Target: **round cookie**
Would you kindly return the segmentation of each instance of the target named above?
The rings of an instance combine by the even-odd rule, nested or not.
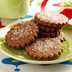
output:
[[[42,38],[40,39],[39,39],[34,43],[30,46],[29,45],[26,49],[26,53],[27,51],[28,55],[34,59],[39,60],[50,60],[58,58],[59,54],[60,56],[63,51],[63,45],[60,41],[59,39],[55,38]]]
[[[15,49],[17,49],[24,48],[30,44],[35,41],[35,38],[37,37],[38,29],[38,28],[35,23],[34,25],[34,22],[28,21],[24,21],[24,22],[16,24],[15,26],[10,29],[10,32],[9,30],[5,38],[5,42],[11,47]]]
[[[53,27],[60,28],[65,25],[67,24],[68,20],[69,19],[65,16],[61,14],[53,12],[44,12],[46,11],[42,12],[43,11],[36,13],[35,16],[35,20],[40,24],[46,26]]]

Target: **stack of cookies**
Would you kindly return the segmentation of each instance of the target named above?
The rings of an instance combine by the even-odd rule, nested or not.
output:
[[[60,30],[63,26],[67,24],[68,20],[69,19],[65,16],[64,15],[52,12],[38,12],[40,13],[36,13],[34,19],[37,24],[39,28],[40,34],[39,32],[40,36],[46,37],[50,37],[53,38],[59,36],[60,32]]]
[[[36,13],[34,17],[34,19],[26,21],[24,21],[15,25],[15,26],[10,29],[10,31],[8,31],[8,32],[5,39],[6,44],[12,48],[17,49],[24,49],[30,57],[31,57],[36,60],[52,60],[58,58],[62,53],[64,49],[63,48],[63,43],[64,39],[63,32],[60,31],[60,30],[63,26],[67,24],[68,20],[69,19],[65,16],[61,14],[50,12],[38,12],[40,13]]]

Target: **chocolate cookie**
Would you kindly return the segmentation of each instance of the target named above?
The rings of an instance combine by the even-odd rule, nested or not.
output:
[[[30,42],[34,42],[36,37],[37,37],[38,29],[38,28],[34,23],[34,22],[29,21],[25,21],[20,23],[19,23],[15,25],[15,26],[11,28],[9,32],[7,34],[5,40],[8,45],[15,49],[17,49],[24,48],[30,44],[32,43]]]
[[[27,51],[28,55],[34,59],[39,60],[51,60],[59,57],[59,54],[60,56],[63,51],[63,45],[60,41],[59,39],[55,38],[42,38],[40,39],[39,39],[34,43],[30,46],[29,45],[26,49],[26,53]]]
[[[53,27],[49,27],[43,26],[39,24],[36,25],[38,26],[40,31],[47,32],[54,32],[60,29]]]
[[[35,14],[35,20],[40,24],[46,26],[52,27],[61,28],[63,26],[67,24],[68,20],[69,19],[65,16],[61,14],[52,12],[39,12]]]
[[[58,30],[54,32],[44,32],[40,30],[39,33],[39,37],[48,37],[53,38],[59,36],[60,32]]]

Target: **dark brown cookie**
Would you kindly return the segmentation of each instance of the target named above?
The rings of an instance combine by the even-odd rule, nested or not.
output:
[[[39,39],[34,43],[30,46],[29,45],[26,49],[26,53],[27,51],[28,55],[34,59],[39,60],[51,60],[57,58],[58,58],[59,54],[60,56],[63,51],[63,45],[60,41],[59,39],[55,38],[42,38],[40,39]]]
[[[65,16],[61,14],[52,12],[39,12],[35,14],[35,18],[36,22],[37,22],[42,25],[46,26],[59,28],[59,29],[63,26],[67,24],[68,20],[69,19]]]
[[[60,29],[53,27],[48,27],[38,24],[36,25],[40,28],[38,29],[44,32],[54,32]]]
[[[60,32],[59,31],[51,32],[44,32],[40,30],[39,33],[39,37],[48,37],[53,38],[59,36]]]
[[[17,49],[24,48],[26,48],[24,47],[30,44],[30,43],[35,41],[35,39],[37,36],[38,31],[38,27],[34,24],[34,22],[29,21],[26,21],[19,23],[15,25],[15,26],[11,28],[9,32],[7,34],[5,40],[7,44],[13,48]]]

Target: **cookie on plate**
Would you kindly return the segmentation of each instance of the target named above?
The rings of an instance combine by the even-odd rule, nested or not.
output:
[[[39,39],[34,43],[31,45],[27,47],[26,46],[26,51],[30,57],[34,58],[32,59],[41,60],[50,60],[55,59],[59,57],[59,54],[60,56],[63,51],[63,45],[58,38],[41,38]]]
[[[58,30],[53,32],[44,32],[40,30],[39,33],[39,37],[48,37],[52,38],[56,37],[60,35],[60,32]]]
[[[46,11],[42,12],[43,11],[36,13],[34,19],[35,17],[35,21],[44,26],[53,27],[59,28],[60,29],[65,25],[67,24],[68,20],[69,19],[65,16],[61,14],[53,12],[44,12]]]
[[[20,49],[24,48],[30,44],[35,41],[35,39],[37,36],[38,30],[38,26],[37,28],[36,24],[33,23],[35,22],[29,21],[24,21],[22,22],[17,24],[13,27],[10,29],[10,32],[9,30],[5,38],[5,42],[11,47],[15,49],[19,49],[22,48]]]
[[[38,29],[44,32],[54,32],[58,30],[58,29],[54,27],[50,27],[46,26],[48,27],[38,24],[36,25],[40,28]]]

